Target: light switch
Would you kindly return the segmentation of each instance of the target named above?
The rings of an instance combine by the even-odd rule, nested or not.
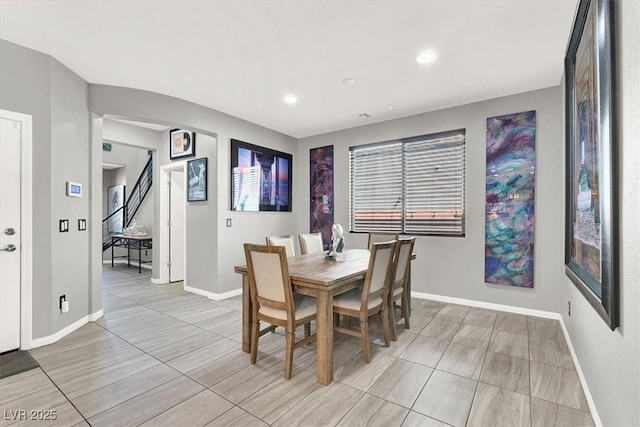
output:
[[[78,219],[78,230],[81,231],[86,231],[86,219]]]
[[[59,221],[59,232],[68,232],[69,230],[69,220],[67,219],[62,219],[60,220]]]

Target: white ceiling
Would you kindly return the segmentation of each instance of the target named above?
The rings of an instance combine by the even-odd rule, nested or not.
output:
[[[52,55],[89,82],[142,89],[182,98],[296,137],[303,137],[560,84],[563,68],[563,58],[578,0],[328,1],[1,1],[0,6],[0,38]],[[425,49],[435,49],[439,58],[433,63],[419,66],[414,58]],[[292,107],[281,102],[286,93],[296,93],[299,102]],[[347,77],[355,78],[357,84],[345,87],[341,80]],[[368,113],[372,118],[359,118],[359,113]]]

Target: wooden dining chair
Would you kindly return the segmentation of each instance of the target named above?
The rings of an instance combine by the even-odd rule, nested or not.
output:
[[[371,359],[369,342],[368,321],[370,316],[380,314],[382,322],[385,346],[390,346],[389,337],[388,296],[389,287],[391,282],[395,242],[373,243],[369,260],[369,264],[362,288],[357,288],[336,296],[333,300],[333,315],[342,315],[359,319],[360,331],[355,331],[347,327],[334,326],[334,331],[362,338],[364,350],[364,359],[367,364]]]
[[[395,313],[396,301],[401,300],[401,316],[404,320],[405,328],[410,329],[409,316],[409,303],[408,299],[411,297],[408,293],[407,285],[410,275],[410,267],[411,259],[415,242],[415,237],[396,240],[394,253],[393,268],[393,274],[388,298],[391,340],[397,341],[396,318]]]
[[[369,233],[368,240],[367,248],[371,251],[372,244],[380,242],[386,242],[390,241],[397,240],[399,235],[396,233],[388,233],[380,232],[378,233]]]
[[[324,251],[324,246],[322,237],[321,233],[311,233],[309,234],[300,234],[299,239],[301,254],[303,255],[311,253],[318,253]]]
[[[285,236],[267,236],[266,241],[267,245],[272,246],[284,246],[286,249],[286,257],[294,257],[295,253],[294,240],[292,235],[287,235]]]
[[[244,244],[244,249],[248,270],[250,294],[252,309],[250,363],[255,364],[257,359],[258,347],[258,338],[262,334],[260,330],[260,320],[285,328],[286,344],[285,367],[285,379],[291,379],[293,354],[294,349],[315,340],[317,335],[310,333],[310,322],[316,319],[316,302],[314,298],[293,293],[289,275],[286,251],[283,246],[271,246],[248,244]],[[295,328],[304,324],[304,338],[295,342]],[[267,327],[263,332],[271,329]]]

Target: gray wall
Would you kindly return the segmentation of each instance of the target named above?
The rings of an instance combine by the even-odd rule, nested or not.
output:
[[[620,26],[619,85],[621,122],[619,127],[620,159],[621,244],[620,249],[621,254],[620,305],[621,310],[620,327],[615,331],[611,331],[569,279],[560,275],[557,283],[561,290],[561,308],[571,301],[572,315],[568,316],[563,308],[562,313],[579,361],[594,399],[600,417],[604,426],[640,426],[640,215],[640,169],[638,165],[640,158],[640,95],[640,24],[640,2],[625,1],[617,3],[620,8]]]
[[[412,267],[413,291],[555,312],[559,310],[557,278],[563,274],[563,223],[562,218],[564,200],[560,183],[564,183],[562,151],[563,140],[561,90],[560,86],[453,108],[302,139],[298,144],[296,173],[295,206],[298,213],[298,233],[309,232],[309,149],[334,144],[334,173],[335,221],[348,228],[349,208],[349,177],[348,150],[350,146],[463,128],[466,128],[466,237],[460,238],[419,236],[416,240],[415,251],[418,258]],[[530,110],[537,110],[536,161],[536,188],[534,290],[484,283],[486,118],[498,115]],[[346,247],[366,247],[367,236],[363,234],[350,234],[346,236]]]
[[[53,58],[0,39],[0,108],[33,116],[33,280],[32,285],[33,339],[41,338],[52,334],[87,315],[99,302],[88,300],[96,294],[89,286],[89,241],[92,230],[81,232],[77,231],[77,218],[88,218],[91,194],[89,169],[89,124],[90,116],[87,106],[88,84]],[[65,197],[65,181],[81,182],[85,185],[83,199]],[[63,314],[58,311],[58,296],[66,294],[70,304],[70,313]],[[58,219],[70,219],[70,231],[64,234],[58,233]]]
[[[209,155],[209,182],[211,190],[207,204],[192,203],[187,206],[187,218],[195,218],[196,222],[187,226],[188,230],[201,229],[206,236],[188,234],[186,244],[188,251],[208,255],[204,262],[191,266],[187,274],[188,285],[213,293],[224,293],[241,287],[241,277],[233,272],[233,266],[245,262],[241,244],[245,242],[263,242],[266,235],[296,232],[296,213],[259,213],[233,212],[229,211],[230,138],[238,139],[294,154],[296,139],[217,111],[175,98],[145,91],[102,85],[89,85],[89,102],[91,111],[97,114],[108,114],[189,129],[199,134],[196,145],[196,157],[203,157],[202,153]],[[169,164],[168,137],[165,143],[161,143],[158,154],[161,164]],[[201,134],[216,137],[203,147],[204,153],[200,147]],[[225,228],[225,218],[233,218],[232,228]],[[153,278],[159,277],[154,266]],[[212,153],[216,153],[216,159],[211,158]],[[158,212],[156,203],[154,215]],[[157,259],[154,247],[154,259]],[[217,147],[212,150],[213,143]]]

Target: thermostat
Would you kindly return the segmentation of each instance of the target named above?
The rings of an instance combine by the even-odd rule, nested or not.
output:
[[[82,184],[73,182],[66,181],[66,195],[70,197],[82,197]]]

